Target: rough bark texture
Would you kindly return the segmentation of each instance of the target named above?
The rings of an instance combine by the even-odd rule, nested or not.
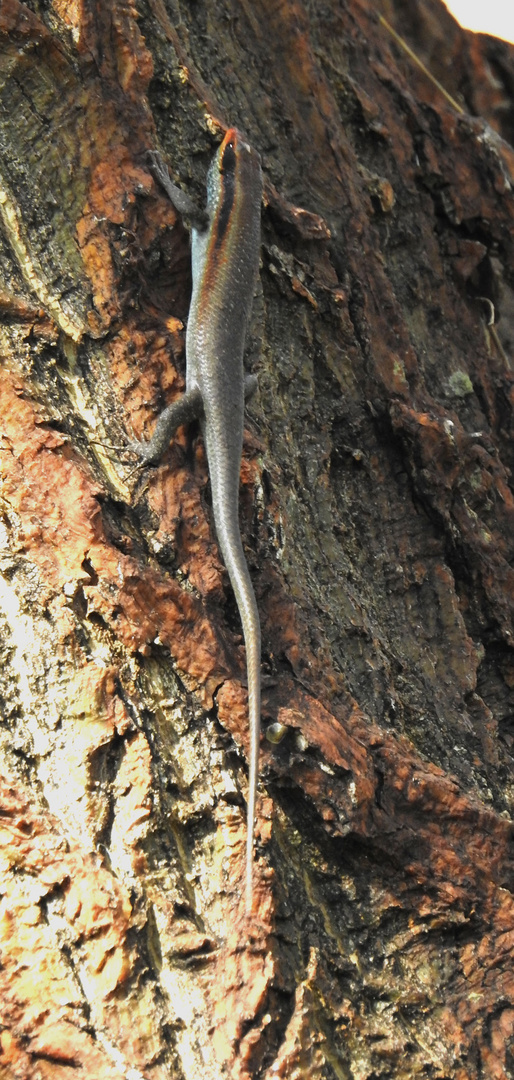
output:
[[[0,1075],[11,1080],[65,1080],[81,1072],[95,1080],[430,1078],[506,1080],[514,1074],[514,629],[513,378],[510,359],[514,337],[514,54],[510,46],[461,31],[437,0],[253,1],[95,0],[2,1],[0,8],[1,472]],[[223,128],[237,124],[261,152],[266,177],[261,282],[254,309],[247,363],[260,374],[241,475],[241,524],[263,624],[264,724],[283,724],[281,743],[263,740],[254,919],[247,924],[243,902],[247,725],[244,657],[238,616],[217,551],[202,442],[180,431],[161,467],[135,474],[118,445],[152,430],[156,413],[184,387],[183,331],[190,287],[188,235],[148,173],[145,151],[160,145],[176,178],[202,200],[206,169]],[[422,71],[391,29],[401,36],[426,67]]]

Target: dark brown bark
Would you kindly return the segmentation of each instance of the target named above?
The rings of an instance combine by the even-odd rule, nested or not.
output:
[[[8,1078],[113,1078],[434,1078],[507,1080],[514,1069],[513,886],[514,594],[513,433],[514,53],[509,46],[461,31],[437,0],[336,3],[115,3],[5,3],[0,6],[0,114],[2,511],[0,737],[0,1076]],[[241,627],[216,546],[202,442],[181,431],[160,467],[135,475],[119,444],[152,430],[157,411],[184,387],[183,332],[190,288],[187,233],[149,175],[145,151],[160,144],[175,177],[202,199],[206,170],[222,130],[236,123],[262,153],[266,181],[260,290],[254,308],[247,363],[259,373],[259,394],[251,404],[241,481],[241,525],[263,622],[264,722],[284,725],[280,744],[263,739],[254,920],[249,928],[243,903],[247,724]]]

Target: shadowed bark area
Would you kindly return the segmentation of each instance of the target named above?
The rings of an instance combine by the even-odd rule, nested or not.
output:
[[[10,1080],[66,1080],[80,1071],[96,1080],[273,1080],[508,1080],[514,1070],[514,774],[514,505],[513,501],[514,179],[513,48],[460,30],[439,0],[324,2],[205,0],[192,5],[173,0],[4,3],[0,4],[0,414],[2,419],[0,557],[0,1077]],[[248,719],[241,623],[216,546],[204,449],[196,431],[181,430],[158,468],[134,471],[126,440],[151,434],[158,411],[183,391],[190,278],[188,233],[148,171],[146,152],[160,147],[175,180],[203,203],[206,171],[223,132],[239,126],[262,155],[265,182],[261,273],[246,353],[260,389],[249,405],[240,495],[241,530],[262,619],[264,699],[253,918],[244,915]]]

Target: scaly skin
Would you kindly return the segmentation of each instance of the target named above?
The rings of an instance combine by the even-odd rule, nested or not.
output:
[[[199,213],[187,195],[170,181],[167,170],[157,155],[152,155],[152,171],[177,209],[191,225],[193,288],[186,335],[186,392],[182,399],[165,409],[158,419],[154,434],[149,443],[131,443],[131,447],[146,462],[156,461],[162,455],[178,426],[198,416],[204,438],[212,491],[212,501],[217,537],[239,609],[245,639],[249,701],[250,754],[246,870],[246,911],[251,913],[253,898],[253,848],[260,733],[260,623],[255,597],[242,546],[238,518],[238,500],[245,400],[255,383],[245,375],[243,365],[244,343],[259,266],[262,177],[259,157],[236,129],[229,129],[208,171],[206,214]]]

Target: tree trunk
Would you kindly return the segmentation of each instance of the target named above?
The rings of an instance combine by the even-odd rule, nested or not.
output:
[[[510,359],[514,329],[514,54],[510,46],[460,30],[439,0],[280,3],[90,0],[83,4],[4,1],[0,6],[2,467],[0,868],[1,872],[0,1075],[7,1078],[126,1080],[469,1078],[506,1078],[514,1071],[513,856],[514,648],[513,378]],[[175,181],[203,202],[206,171],[224,130],[234,124],[262,154],[265,187],[261,276],[248,342],[247,365],[259,376],[259,392],[250,403],[241,478],[240,521],[262,620],[264,699],[253,918],[245,919],[244,898],[248,734],[245,657],[237,608],[216,545],[203,447],[197,431],[181,429],[160,466],[134,471],[126,440],[151,435],[158,411],[184,389],[184,334],[190,291],[189,234],[149,173],[146,151],[160,146]]]

